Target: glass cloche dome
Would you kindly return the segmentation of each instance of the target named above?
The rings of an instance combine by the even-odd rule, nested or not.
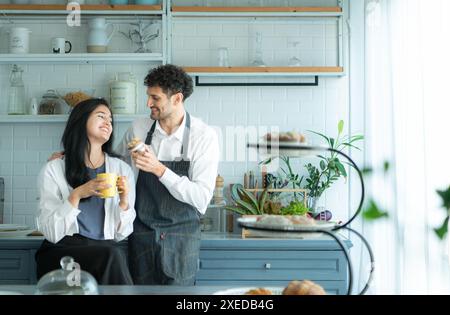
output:
[[[39,280],[35,294],[38,295],[98,295],[98,284],[94,277],[86,271],[82,271],[79,265],[75,262],[73,258],[69,256],[62,257],[60,261],[62,269],[52,271],[46,274]]]

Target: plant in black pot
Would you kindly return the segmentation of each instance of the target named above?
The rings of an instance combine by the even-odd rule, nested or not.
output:
[[[310,163],[305,165],[308,175],[305,179],[306,184],[302,187],[309,191],[309,206],[311,209],[315,209],[317,200],[321,197],[325,190],[329,188],[342,176],[346,181],[348,175],[344,165],[345,164],[354,167],[349,162],[339,160],[338,152],[330,152],[328,156],[318,155],[320,161],[318,167]],[[339,151],[342,151],[349,148],[360,150],[356,145],[357,142],[363,140],[363,135],[342,135],[344,127],[344,121],[340,120],[338,124],[338,133],[336,138],[329,137],[321,133],[313,131],[309,131],[325,139],[329,148]]]

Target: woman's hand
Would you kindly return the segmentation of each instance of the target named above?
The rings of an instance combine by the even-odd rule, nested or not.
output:
[[[129,190],[128,181],[126,176],[119,176],[117,181],[117,185],[120,201],[119,206],[124,210],[128,210],[128,196]]]
[[[76,208],[78,208],[80,200],[93,196],[101,197],[100,189],[101,190],[107,189],[111,187],[104,179],[92,179],[86,183],[74,189],[70,195],[68,199],[71,204]]]

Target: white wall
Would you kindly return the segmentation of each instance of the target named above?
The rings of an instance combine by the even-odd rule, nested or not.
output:
[[[335,136],[337,129],[337,122],[341,119],[355,121],[359,119],[350,113],[349,75],[342,77],[321,78],[317,87],[196,87],[194,93],[185,105],[189,112],[216,127],[225,135],[228,127],[266,126],[278,128],[283,131],[295,130],[303,132],[309,129]],[[6,197],[5,222],[34,224],[34,213],[36,209],[36,175],[51,152],[59,149],[59,142],[64,127],[63,123],[40,124],[36,123],[22,124],[16,123],[12,124],[0,123],[0,175],[6,178]],[[25,66],[24,80],[27,87],[28,96],[40,96],[46,89],[65,86],[78,87],[96,87],[96,96],[107,96],[107,81],[116,71],[133,71],[141,81],[151,65],[140,65],[87,65],[49,66],[41,65]],[[251,45],[251,36],[243,34],[241,39],[232,39],[233,32],[227,27],[221,27],[222,37],[209,34],[205,31],[216,32],[216,28],[189,26],[188,19],[182,19],[183,27],[175,26],[174,31],[174,63],[193,65],[200,64],[204,61],[208,64],[214,64],[216,47],[228,43],[230,47],[230,62],[245,63],[251,54],[243,52],[239,57],[233,57],[235,52],[242,46]],[[302,25],[291,29],[284,24],[277,26],[267,26],[271,35],[264,39],[266,63],[283,63],[292,53],[287,45],[289,37],[298,37],[311,53],[300,52],[300,58],[308,65],[319,65],[319,61],[336,62],[323,53],[319,59],[314,59],[314,50],[334,45],[330,34],[335,31],[334,26]],[[323,204],[335,213],[337,218],[345,218],[348,211],[348,185],[341,180],[327,194],[322,200]],[[223,150],[219,171],[227,183],[242,182],[244,172],[250,170],[258,170],[257,162],[239,161],[226,161],[226,151]],[[7,94],[10,65],[0,65],[0,100],[5,100]],[[145,113],[145,91],[142,85],[139,91],[141,98],[139,112]],[[205,37],[206,44],[184,39],[187,35],[194,37],[195,34]],[[128,123],[119,123],[116,135],[119,139],[127,127]],[[208,52],[208,58],[198,58],[193,56],[203,56],[194,50]],[[0,101],[0,113],[6,113],[6,104]],[[310,142],[321,143],[317,137],[309,136]],[[351,131],[348,123],[347,132],[359,132],[361,125]],[[299,161],[296,169],[301,172],[301,165],[305,162]],[[277,36],[282,29],[287,33]],[[187,29],[197,32],[186,34]],[[223,139],[223,149],[227,139]]]

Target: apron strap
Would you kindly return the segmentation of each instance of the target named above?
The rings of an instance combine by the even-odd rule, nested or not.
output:
[[[183,136],[183,141],[181,151],[181,156],[184,161],[187,161],[188,159],[187,155],[188,151],[189,143],[190,129],[191,123],[190,119],[190,115],[187,111],[186,113],[186,119],[185,128]]]
[[[183,135],[183,139],[180,156],[181,155],[181,160],[187,161],[188,159],[187,155],[188,151],[189,144],[190,128],[191,124],[190,115],[187,111],[185,119],[186,117],[185,129]],[[147,135],[146,139],[144,144],[151,145],[152,139],[153,134],[156,127],[156,122],[155,120],[149,131]],[[176,158],[176,160],[180,160],[180,158]]]
[[[145,144],[150,145],[151,145],[152,139],[153,134],[156,126],[156,121],[154,121],[154,122],[147,134],[145,142]]]

